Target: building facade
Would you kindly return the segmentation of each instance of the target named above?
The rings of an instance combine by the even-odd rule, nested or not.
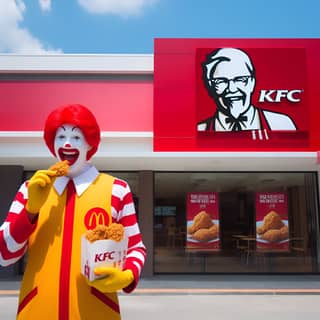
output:
[[[170,273],[200,274],[209,273],[319,273],[319,169],[318,158],[320,127],[316,124],[319,113],[317,102],[320,97],[318,74],[320,66],[316,60],[320,50],[320,40],[292,39],[156,39],[154,55],[44,55],[38,56],[0,55],[0,95],[1,99],[0,148],[0,218],[4,220],[14,195],[22,181],[29,178],[35,170],[50,166],[54,161],[42,138],[43,125],[47,115],[56,106],[68,103],[80,103],[88,106],[97,117],[102,133],[101,146],[92,161],[100,171],[105,171],[128,181],[134,194],[139,221],[148,254],[143,276]],[[11,267],[0,269],[0,277],[23,273],[23,261]]]

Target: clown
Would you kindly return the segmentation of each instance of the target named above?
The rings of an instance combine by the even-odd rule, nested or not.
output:
[[[44,131],[44,139],[50,151],[60,160],[68,160],[70,168],[66,176],[56,177],[53,170],[38,170],[30,180],[22,184],[12,204],[7,217],[0,229],[0,263],[4,266],[16,262],[28,250],[27,264],[21,286],[17,319],[57,319],[61,320],[76,319],[120,319],[120,311],[116,291],[121,290],[129,294],[136,287],[144,262],[146,253],[138,226],[131,192],[127,183],[109,175],[100,173],[89,161],[96,151],[100,142],[100,129],[93,114],[83,105],[66,105],[56,109],[47,118]],[[122,224],[129,241],[127,257],[123,271],[110,267],[99,267],[94,271],[105,278],[89,282],[80,273],[81,237],[92,225],[88,222],[97,219],[97,212],[103,218],[103,222],[108,225],[114,222]]]

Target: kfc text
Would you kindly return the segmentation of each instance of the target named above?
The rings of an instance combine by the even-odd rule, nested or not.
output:
[[[102,262],[108,259],[109,260],[115,259],[114,258],[113,254],[114,256],[115,251],[110,251],[112,252],[106,252],[98,254],[95,255],[95,262]]]
[[[300,102],[300,94],[304,91],[302,90],[298,90],[294,89],[296,90],[261,90],[259,100],[259,102],[266,102],[264,101],[271,102],[280,102],[284,98],[291,102]]]

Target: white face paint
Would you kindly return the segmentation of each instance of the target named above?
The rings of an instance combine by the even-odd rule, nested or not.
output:
[[[57,129],[54,143],[54,147],[55,153],[59,160],[68,160],[70,165],[69,176],[73,177],[78,175],[83,171],[87,164],[87,158],[86,160],[87,153],[91,148],[88,144],[81,130],[73,125],[65,124]]]

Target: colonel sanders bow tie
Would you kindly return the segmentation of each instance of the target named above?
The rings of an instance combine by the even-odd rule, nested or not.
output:
[[[237,118],[235,118],[232,116],[227,117],[225,121],[226,121],[227,124],[230,124],[231,131],[240,131],[242,130],[241,125],[245,125],[243,124],[248,120],[247,117],[248,116],[241,116],[241,115]]]

